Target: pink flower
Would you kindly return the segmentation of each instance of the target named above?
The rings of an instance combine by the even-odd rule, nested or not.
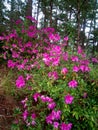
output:
[[[73,80],[69,82],[68,85],[70,88],[76,88],[78,84],[76,80]]]
[[[17,51],[12,51],[12,57],[15,58],[19,58],[19,53],[15,52]]]
[[[54,102],[50,103],[48,105],[49,110],[50,109],[54,109],[56,105],[56,103]]]
[[[65,51],[62,55],[62,57],[64,61],[68,61],[68,53],[66,52]]]
[[[68,36],[66,36],[65,38],[64,36],[64,41],[68,41]]]
[[[62,128],[59,130],[71,130],[72,126],[72,123],[67,124],[63,123],[62,123],[60,128]]]
[[[17,66],[18,70],[24,69],[25,68],[25,64],[23,63],[18,65]]]
[[[24,121],[26,120],[28,115],[28,111],[26,109],[23,113],[23,117]]]
[[[0,36],[0,40],[4,40],[5,38],[2,36]]]
[[[52,102],[53,100],[53,99],[47,96],[46,97],[43,95],[40,96],[40,97],[43,102]]]
[[[8,60],[8,64],[7,64],[9,68],[14,68],[16,64],[16,63],[11,60]]]
[[[48,124],[52,124],[52,114],[49,114],[46,118],[47,125]]]
[[[22,20],[20,19],[19,18],[16,22],[17,25],[22,23]]]
[[[81,71],[84,72],[89,72],[90,70],[90,68],[86,65],[81,65],[80,68]]]
[[[26,108],[28,99],[27,96],[25,99],[20,102],[22,103],[24,108]]]
[[[50,54],[45,53],[44,55],[43,53],[43,60],[45,64],[49,66],[50,65],[51,59],[49,55]]]
[[[59,34],[53,34],[51,33],[47,36],[49,36],[49,40],[51,40],[55,42],[59,41],[60,39],[60,38]]]
[[[82,46],[78,46],[78,54],[82,54],[83,52],[83,51],[81,47]]]
[[[73,70],[74,72],[78,72],[79,71],[79,67],[77,66],[73,66]]]
[[[55,121],[53,124],[54,128],[58,128],[59,124],[59,123]]]
[[[32,76],[30,74],[26,74],[26,80],[29,80]]]
[[[72,56],[71,59],[73,62],[78,62],[79,60],[78,56]]]
[[[68,74],[68,69],[64,67],[63,69],[62,67],[61,73],[65,75],[67,72]]]
[[[87,98],[87,92],[84,92],[83,94],[83,98]]]
[[[47,96],[46,97],[46,102],[50,102],[48,103],[53,102],[53,99],[51,97]]]
[[[34,119],[36,118],[36,114],[34,113],[33,112],[31,116],[33,120]]]
[[[55,71],[51,72],[49,72],[48,75],[49,78],[56,80],[58,79],[58,73]]]
[[[97,63],[98,63],[98,59],[96,58],[92,58],[92,62]]]
[[[59,120],[61,116],[61,111],[59,109],[58,111],[52,110],[52,114],[51,112],[53,121],[54,119]]]
[[[57,56],[55,57],[60,56],[61,52],[62,54],[61,47],[57,45],[53,45],[51,46],[50,55],[53,56]]]
[[[36,124],[35,120],[32,120],[31,124],[34,126]]]
[[[36,103],[38,99],[41,95],[40,93],[39,93],[35,93],[33,96],[33,98],[35,101]]]
[[[23,76],[21,74],[16,81],[16,84],[17,88],[21,88],[25,86],[25,80]]]
[[[52,58],[52,66],[58,66],[60,62],[60,57],[54,57],[56,58]]]
[[[31,48],[32,46],[32,41],[31,43],[30,41],[26,43],[25,46],[27,48]]]
[[[66,105],[67,104],[72,104],[74,97],[69,94],[64,97]]]
[[[37,23],[36,19],[34,17],[30,16],[26,16],[26,19],[30,20],[35,23]]]

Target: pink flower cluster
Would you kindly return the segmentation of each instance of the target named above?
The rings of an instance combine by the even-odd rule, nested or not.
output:
[[[53,100],[53,99],[48,96],[41,95],[40,93],[35,93],[33,96],[34,101],[37,102],[38,100],[38,98],[40,98],[42,102],[47,103],[48,103],[47,106],[48,104],[47,108],[52,109],[54,109],[56,106],[56,104]]]
[[[25,80],[24,78],[21,74],[16,81],[16,87],[19,88],[23,88],[25,85],[25,83],[26,85]]]
[[[64,123],[64,122],[60,124],[59,122],[61,117],[61,112],[62,111],[58,110],[57,111],[53,109],[56,107],[56,104],[53,100],[53,99],[48,96],[41,95],[40,93],[36,93],[33,95],[33,99],[34,99],[36,103],[38,100],[38,98],[42,100],[41,101],[45,103],[46,101],[48,104],[47,108],[51,110],[52,110],[50,114],[49,113],[47,117],[46,115],[46,120],[47,124],[49,124],[53,125],[54,128],[60,128],[58,127],[62,128],[59,130],[71,130],[72,124],[71,123],[67,124]],[[71,104],[74,98],[70,95],[66,95],[65,97],[65,101],[67,104]]]
[[[70,88],[76,88],[78,84],[76,80],[73,80],[69,82],[68,85]]]
[[[68,70],[66,67],[62,68],[61,73],[61,74],[66,75],[68,72]]]
[[[52,110],[52,111],[46,118],[46,122],[49,124],[53,124],[54,121],[56,121],[60,120],[61,116],[61,111],[59,109],[58,111]]]
[[[59,79],[58,78],[58,73],[55,71],[51,72],[49,72],[48,75],[49,78],[55,80]]]
[[[74,97],[69,94],[67,95],[66,95],[64,99],[65,99],[65,103],[68,104],[72,104],[72,103],[74,99]]]
[[[44,53],[43,55],[43,59],[44,63],[48,66],[52,65],[53,66],[58,66],[60,63],[60,56],[62,53],[61,47],[57,45],[52,45],[50,48],[48,53]]]
[[[59,34],[55,34],[51,33],[48,35],[50,41],[56,42],[60,40],[60,38]]]
[[[60,128],[62,129],[60,130],[71,130],[72,126],[72,123],[67,124],[63,123],[62,123]]]

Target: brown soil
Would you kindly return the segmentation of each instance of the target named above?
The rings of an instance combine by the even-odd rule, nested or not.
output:
[[[0,130],[11,130],[11,125],[14,120],[13,113],[14,108],[17,107],[17,103],[13,96],[6,94],[4,88],[3,90],[3,86],[1,86],[1,84],[3,77],[7,75],[8,74],[8,70],[6,66],[7,65],[2,64],[2,66],[0,63]]]

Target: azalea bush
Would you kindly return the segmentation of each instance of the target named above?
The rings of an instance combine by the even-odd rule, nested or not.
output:
[[[91,69],[92,71],[92,66],[88,59],[87,59],[86,55],[80,46],[73,52],[72,49],[73,49],[71,45],[68,45],[68,38],[66,35],[62,40],[58,33],[54,29],[49,27],[40,29],[37,29],[36,24],[37,21],[33,18],[27,17],[25,22],[21,21],[16,21],[17,28],[10,33],[6,36],[0,37],[6,44],[2,47],[5,51],[3,55],[4,59],[7,59],[7,64],[9,68],[18,70],[18,75],[17,75],[15,84],[18,91],[24,90],[24,94],[21,97],[20,104],[21,102],[21,108],[16,108],[14,113],[15,119],[12,129],[45,130],[72,130],[70,129],[77,130],[85,130],[83,129],[92,130],[96,130],[98,121],[97,118],[98,111],[97,100],[97,95],[93,100],[94,93],[92,93],[92,87],[97,89],[96,84],[91,83],[90,75]],[[28,25],[28,20],[32,21],[32,25]]]

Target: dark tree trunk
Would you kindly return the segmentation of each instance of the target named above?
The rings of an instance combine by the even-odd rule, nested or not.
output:
[[[33,4],[32,0],[28,0],[27,2],[26,15],[27,16],[31,16],[32,18],[32,2]]]
[[[52,26],[52,21],[53,23],[52,19],[52,15],[53,5],[53,0],[50,0],[50,26]]]
[[[80,30],[81,32],[80,28],[81,30],[80,25],[80,0],[77,0],[77,41],[76,46],[80,45],[79,44],[80,38]]]

